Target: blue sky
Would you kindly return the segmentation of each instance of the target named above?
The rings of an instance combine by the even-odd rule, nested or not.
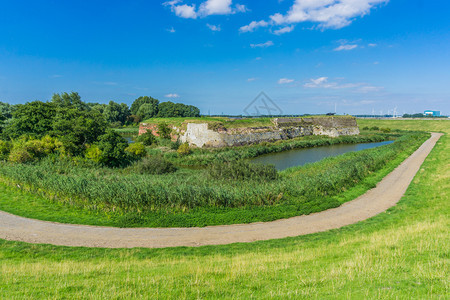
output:
[[[246,106],[263,90],[286,114],[321,113],[334,111],[336,104],[338,113],[358,114],[388,112],[396,108],[398,113],[422,112],[427,109],[439,110],[450,115],[450,1],[444,0],[271,0],[261,1],[237,0],[129,1],[43,1],[1,1],[0,18],[0,101],[14,103],[49,99],[53,93],[77,91],[85,101],[106,103],[111,100],[131,104],[134,99],[142,95],[152,96],[162,101],[175,101],[198,106],[204,114],[241,114]]]

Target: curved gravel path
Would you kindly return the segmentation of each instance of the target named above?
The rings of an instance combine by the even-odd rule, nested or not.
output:
[[[319,232],[338,228],[364,220],[383,212],[397,203],[401,198],[425,159],[432,149],[442,134],[432,132],[432,137],[426,141],[423,145],[392,172],[383,179],[376,187],[354,200],[346,203],[339,207],[310,215],[301,216],[264,223],[216,226],[196,228],[118,228],[63,224],[24,218],[0,211],[0,238],[13,241],[70,246],[101,247],[110,248],[129,248],[136,247],[159,248],[166,247],[216,245],[291,237]]]

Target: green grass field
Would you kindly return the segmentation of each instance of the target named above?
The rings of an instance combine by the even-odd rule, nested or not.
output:
[[[157,249],[96,249],[60,247],[45,245],[32,245],[16,242],[0,241],[0,298],[34,299],[47,298],[67,298],[122,299],[126,298],[179,299],[199,299],[234,298],[239,299],[260,298],[369,299],[449,299],[449,236],[450,146],[450,123],[443,121],[390,121],[360,120],[360,126],[374,126],[404,129],[444,131],[446,135],[442,137],[422,167],[405,195],[397,206],[369,220],[337,230],[300,237],[247,244],[193,248]]]

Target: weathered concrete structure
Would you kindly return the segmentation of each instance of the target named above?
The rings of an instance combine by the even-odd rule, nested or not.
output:
[[[344,135],[356,135],[360,133],[355,118],[351,117],[309,117],[305,118],[279,118],[273,119],[273,126],[267,127],[256,127],[234,128],[228,129],[221,127],[215,130],[209,128],[207,123],[187,123],[185,129],[173,127],[174,134],[173,138],[178,139],[182,142],[187,142],[191,145],[199,147],[220,147],[235,146],[280,140],[284,140],[302,136],[315,135],[324,135],[332,137],[336,137]],[[156,126],[151,124],[142,124],[140,130],[140,135],[147,130],[155,131]]]

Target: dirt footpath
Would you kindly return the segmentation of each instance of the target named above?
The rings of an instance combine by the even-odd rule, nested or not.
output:
[[[427,141],[398,167],[381,181],[376,187],[354,200],[346,203],[340,207],[309,215],[296,217],[264,223],[216,226],[197,228],[118,228],[63,224],[23,218],[0,211],[0,238],[6,240],[69,246],[101,247],[110,248],[127,248],[138,247],[157,248],[168,247],[214,245],[284,238],[314,233],[342,227],[351,224],[367,219],[385,211],[396,204],[402,197],[420,167],[442,134],[433,133],[431,138]]]

